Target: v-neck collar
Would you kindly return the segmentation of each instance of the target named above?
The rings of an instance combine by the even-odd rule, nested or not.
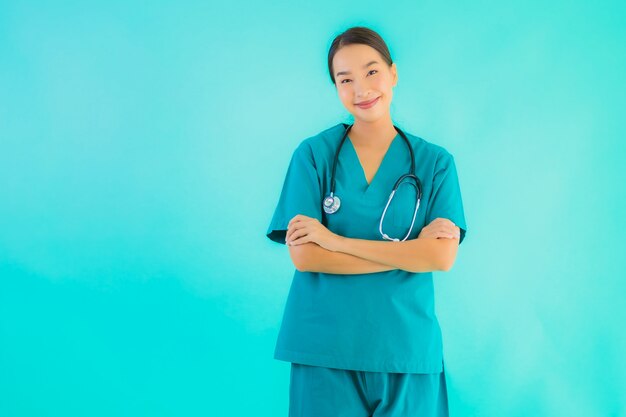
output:
[[[365,171],[358,156],[358,154],[349,136],[346,137],[346,141],[351,151],[355,165],[355,171],[360,171],[360,181],[364,190],[364,194],[374,187],[377,183],[378,178],[384,175],[380,172],[384,172],[387,161],[390,157],[390,153],[392,152],[394,147],[399,140],[399,133],[396,133],[396,135],[392,140],[384,155],[382,160],[370,183],[367,182]]]

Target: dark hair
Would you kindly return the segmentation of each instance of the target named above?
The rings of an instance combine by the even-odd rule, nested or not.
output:
[[[377,50],[385,62],[390,66],[393,64],[388,47],[380,35],[376,32],[366,27],[356,26],[357,27],[352,27],[335,37],[329,49],[328,56],[328,67],[332,83],[335,84],[335,80],[332,62],[334,57],[338,50],[347,45],[354,44],[365,44]]]

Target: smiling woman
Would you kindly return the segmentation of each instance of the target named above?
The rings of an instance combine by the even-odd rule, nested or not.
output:
[[[446,149],[397,127],[391,119],[390,106],[399,75],[383,39],[370,28],[352,27],[333,39],[328,56],[329,74],[341,102],[354,118],[353,124],[339,123],[303,140],[292,155],[278,203],[266,234],[273,241],[288,245],[295,269],[274,354],[275,359],[291,362],[290,399],[290,416],[324,416],[348,415],[448,415],[441,332],[434,310],[433,271],[449,271],[467,230],[454,158]],[[388,241],[389,236],[405,236],[405,240]],[[382,215],[389,209],[390,221]]]
[[[380,154],[381,150],[385,149],[396,134],[389,110],[390,105],[393,95],[393,88],[397,83],[398,77],[396,64],[392,62],[387,49],[384,45],[376,41],[374,36],[374,41],[367,44],[359,43],[348,43],[351,39],[344,39],[332,45],[329,54],[329,70],[341,101],[345,108],[355,116],[355,122],[352,128],[350,137],[354,144]]]

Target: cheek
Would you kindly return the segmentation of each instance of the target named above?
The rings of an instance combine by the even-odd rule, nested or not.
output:
[[[351,104],[352,102],[352,93],[349,89],[345,88],[341,88],[339,91],[339,96],[342,102],[346,104]]]
[[[374,88],[381,92],[387,96],[390,96],[392,92],[390,85],[386,80],[381,79],[376,82]]]

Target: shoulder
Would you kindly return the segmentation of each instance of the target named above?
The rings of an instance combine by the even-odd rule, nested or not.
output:
[[[413,148],[433,157],[449,156],[453,155],[446,148],[429,140],[427,140],[422,137],[403,130],[409,139],[413,146]]]
[[[334,151],[337,147],[342,137],[345,130],[345,124],[339,123],[330,127],[311,135],[307,136],[298,143],[294,151],[294,155],[311,159],[315,161],[321,161],[334,155]]]
[[[346,125],[342,123],[338,123],[321,131],[305,138],[299,143],[299,147],[307,147],[313,150],[317,150],[321,148],[327,148],[337,146],[345,131]]]
[[[417,160],[432,164],[433,167],[442,166],[448,166],[449,164],[454,162],[454,158],[451,152],[443,146],[427,140],[422,137],[403,130],[413,147]]]

